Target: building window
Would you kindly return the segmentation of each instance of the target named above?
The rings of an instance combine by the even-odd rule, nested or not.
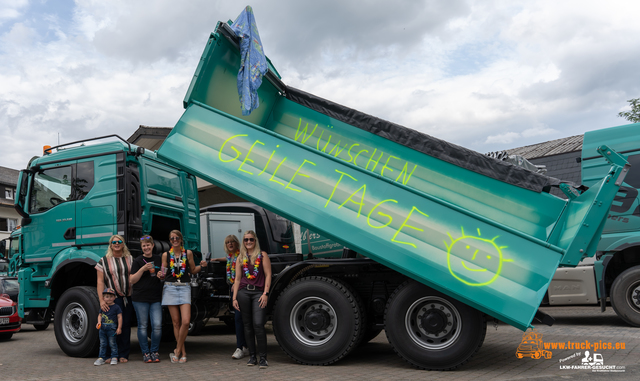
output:
[[[17,219],[5,218],[0,218],[0,231],[5,232],[10,232],[16,229],[16,228],[18,224],[18,220]]]
[[[15,191],[13,188],[5,188],[5,198],[11,200],[13,200],[14,199]]]

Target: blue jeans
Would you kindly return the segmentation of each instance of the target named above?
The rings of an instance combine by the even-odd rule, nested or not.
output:
[[[107,346],[111,347],[110,348],[111,354],[111,358],[118,358],[118,347],[116,342],[116,338],[117,324],[106,324],[102,323],[99,333],[100,344],[99,351],[99,357],[105,360],[107,359]]]
[[[137,335],[141,350],[143,354],[158,352],[162,334],[162,309],[161,302],[150,303],[133,301],[133,305],[136,311],[138,326]],[[152,331],[151,336],[151,347],[149,350],[148,339],[148,327],[149,319],[151,322]]]

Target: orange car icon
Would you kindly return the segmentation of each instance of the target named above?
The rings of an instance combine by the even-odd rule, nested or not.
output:
[[[542,338],[542,334],[534,331],[530,331],[523,334],[522,340],[516,352],[516,357],[519,358],[529,357],[534,359],[538,359],[543,358],[550,359],[552,356],[552,352],[547,350],[543,350]]]

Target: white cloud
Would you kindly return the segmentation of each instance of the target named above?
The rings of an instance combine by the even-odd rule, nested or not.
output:
[[[492,144],[496,143],[503,144],[510,144],[520,137],[519,133],[512,132],[508,132],[503,134],[490,136],[486,139],[485,143]]]
[[[28,0],[0,0],[0,27],[5,21],[17,18],[22,14],[23,10],[28,4]]]

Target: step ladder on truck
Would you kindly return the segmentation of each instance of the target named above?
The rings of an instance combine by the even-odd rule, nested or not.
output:
[[[241,114],[236,78],[241,65],[240,41],[228,24],[220,21],[207,43],[183,104],[186,110],[157,153],[160,158],[206,180],[357,251],[368,258],[314,259],[291,265],[274,278],[268,307],[278,345],[292,358],[303,364],[330,364],[342,358],[361,343],[371,339],[383,329],[395,351],[410,364],[423,369],[455,369],[468,361],[484,342],[487,318],[497,319],[523,330],[532,327],[533,319],[550,320],[537,310],[558,266],[576,266],[583,257],[593,256],[611,204],[629,166],[624,157],[602,145],[597,151],[612,165],[607,176],[586,191],[363,113],[285,85],[271,62],[258,92],[260,105],[247,116]],[[564,200],[548,193],[550,186],[559,186],[569,198]]]

